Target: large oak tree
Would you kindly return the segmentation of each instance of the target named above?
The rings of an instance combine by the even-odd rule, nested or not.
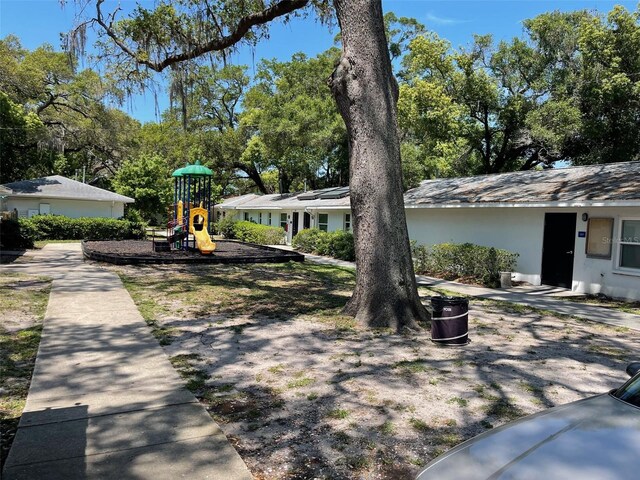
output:
[[[349,138],[351,203],[356,250],[357,275],[355,290],[344,310],[363,324],[375,327],[389,327],[399,330],[416,327],[418,321],[428,320],[428,313],[419,300],[411,256],[404,209],[399,141],[397,131],[398,85],[393,75],[380,0],[299,0],[196,1],[189,0],[159,1],[152,11],[139,6],[124,19],[118,20],[116,11],[109,14],[102,11],[104,0],[95,0],[95,16],[81,27],[94,23],[104,35],[102,42],[106,56],[113,60],[119,72],[130,80],[143,79],[149,71],[160,72],[217,52],[225,53],[240,43],[254,42],[268,35],[267,24],[278,18],[289,20],[292,16],[308,14],[312,7],[321,19],[327,20],[335,13],[341,32],[342,53],[338,64],[328,82],[346,126]]]

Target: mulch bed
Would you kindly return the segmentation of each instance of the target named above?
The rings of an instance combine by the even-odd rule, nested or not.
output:
[[[282,263],[290,261],[304,262],[304,256],[296,252],[291,252],[265,246],[226,240],[216,241],[216,249],[211,255],[203,255],[198,251],[172,250],[168,252],[155,252],[153,248],[153,242],[145,240],[126,240],[122,241],[82,241],[82,247],[85,257],[94,260],[117,264],[153,264],[176,263],[216,263],[220,264],[243,263]]]

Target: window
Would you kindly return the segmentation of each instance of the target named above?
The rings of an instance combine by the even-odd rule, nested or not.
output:
[[[259,212],[258,217],[258,224],[262,224],[262,212]]]
[[[640,269],[640,219],[634,219],[632,220],[622,220],[621,225],[619,264],[620,268]]]
[[[318,228],[322,231],[328,232],[328,214],[318,214]]]
[[[344,214],[344,230],[348,232],[352,231],[351,230],[351,214]]]
[[[244,217],[244,221],[249,221],[249,216],[248,212],[244,212],[243,219]]]
[[[613,229],[613,218],[589,218],[588,222],[586,248],[586,255],[589,257],[607,259],[611,259],[611,252]]]
[[[268,225],[272,226],[272,214],[270,211],[268,214]]]
[[[280,227],[285,228],[286,228],[287,222],[287,214],[285,213],[281,213],[280,216]]]

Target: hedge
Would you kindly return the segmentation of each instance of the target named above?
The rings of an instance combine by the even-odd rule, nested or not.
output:
[[[351,261],[355,260],[355,251],[353,235],[351,233],[343,231],[325,232],[315,228],[302,230],[293,238],[292,243],[293,248],[302,252],[311,253],[328,256],[343,260]]]
[[[12,220],[0,220],[0,245],[5,249],[9,250],[18,249],[33,248],[34,244],[34,234],[29,226],[26,226],[17,220],[10,219]]]
[[[92,218],[88,217],[78,218],[72,218],[56,215],[38,215],[28,219],[19,219],[21,236],[32,242],[40,240],[110,240],[141,239],[145,238],[145,223],[137,222],[107,218]]]
[[[214,232],[218,234],[223,236],[228,239],[235,239],[234,225],[238,222],[231,217],[225,217],[215,224],[214,225]]]
[[[227,239],[237,239],[241,241],[246,242],[264,245],[276,245],[284,243],[285,232],[283,228],[264,225],[248,221],[237,221],[230,218],[226,218],[217,223],[216,230]]]
[[[415,241],[411,244],[415,271],[419,274],[424,274],[451,279],[461,278],[466,280],[483,284],[490,287],[497,287],[500,283],[500,271],[513,271],[516,267],[519,254],[504,250],[467,243],[462,244],[448,243],[439,244],[428,247],[423,245],[418,245]]]

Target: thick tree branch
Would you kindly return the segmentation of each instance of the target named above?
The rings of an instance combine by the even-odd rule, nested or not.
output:
[[[227,35],[219,37],[174,55],[170,55],[160,61],[154,61],[143,58],[126,44],[124,40],[119,37],[113,27],[113,20],[107,22],[102,14],[101,7],[105,0],[96,0],[96,21],[120,49],[138,63],[158,72],[162,71],[167,67],[186,60],[190,60],[211,52],[224,50],[238,43],[253,27],[265,24],[275,19],[307,6],[310,0],[282,0],[270,7],[259,12],[248,15],[240,19],[234,30]]]

